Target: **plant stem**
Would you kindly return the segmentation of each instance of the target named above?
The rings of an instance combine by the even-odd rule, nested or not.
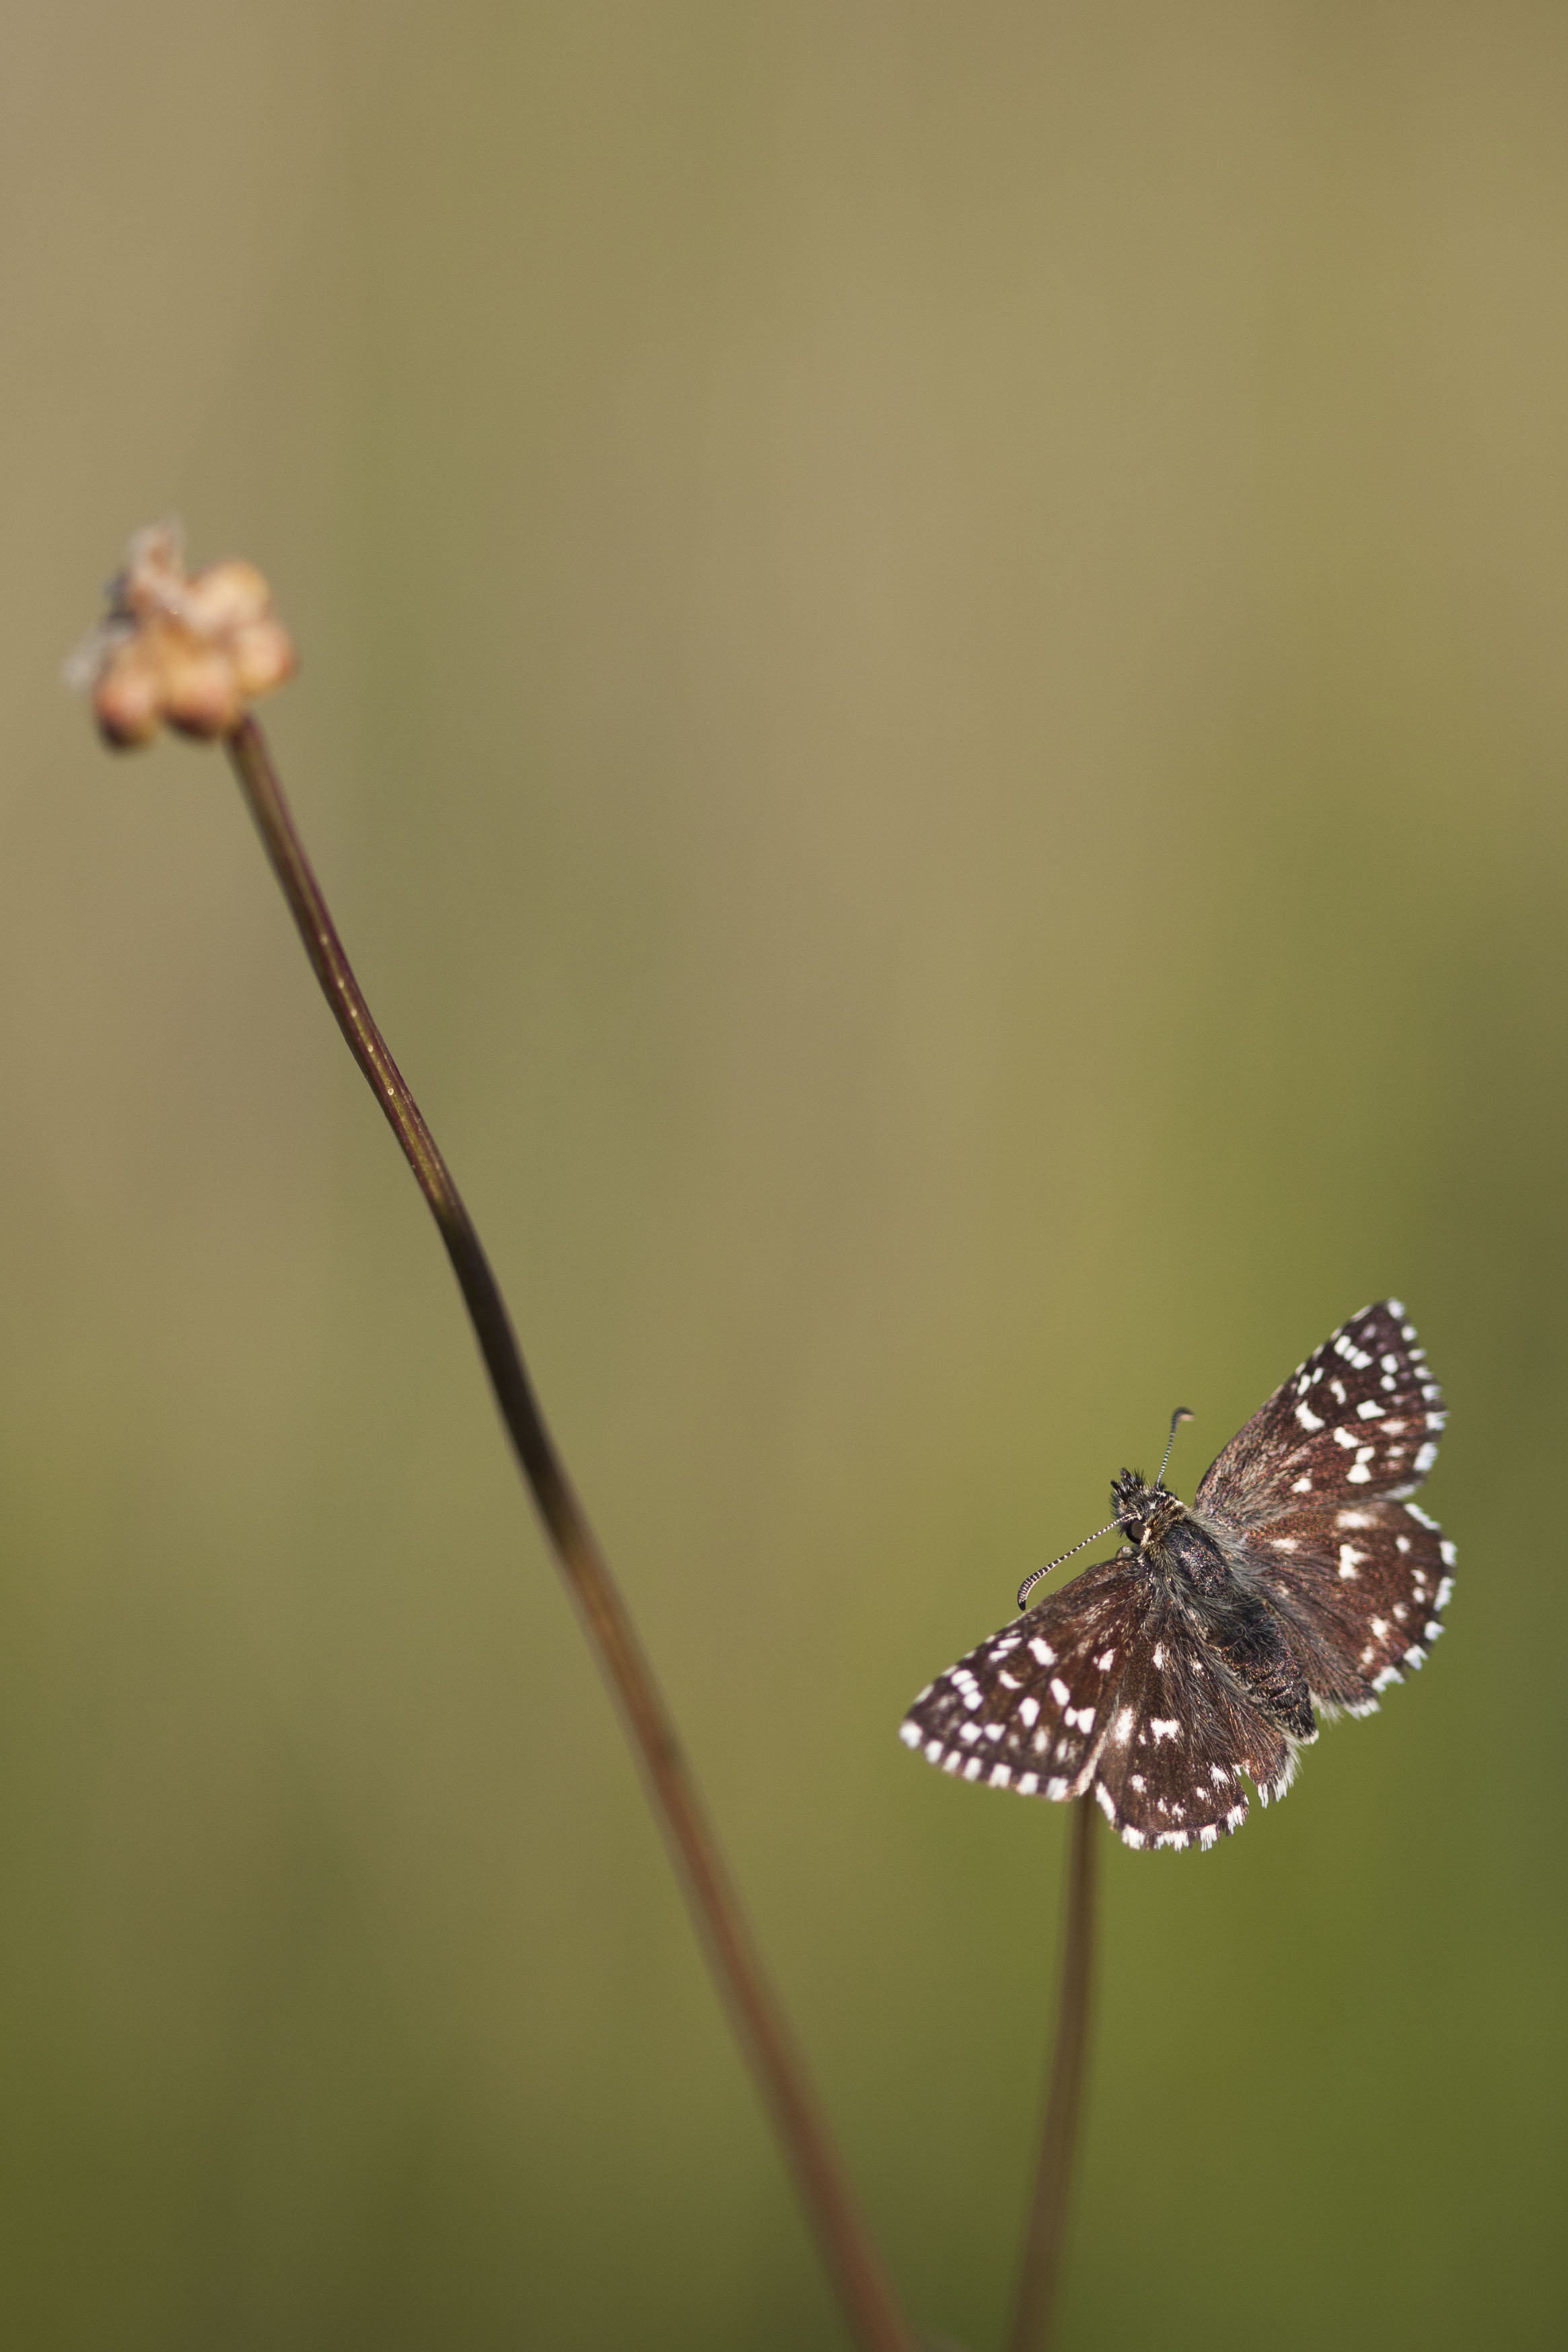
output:
[[[494,1275],[450,1172],[370,1013],[344,953],[292,819],[261,730],[248,716],[225,741],[241,788],[324,994],[411,1167],[439,1228],[473,1325],[504,1423],[598,1660],[618,1703],[710,1968],[765,2101],[856,2341],[869,2352],[910,2352],[910,2338],[847,2182],[820,2105],[762,1960],[663,1698],[626,1608],[543,1420]]]
[[[1036,2181],[1022,2263],[1011,2339],[1011,2352],[1047,2352],[1055,2310],[1079,2127],[1089,2031],[1096,1919],[1097,1830],[1094,1803],[1088,1795],[1073,1804],[1067,1879],[1067,1912],[1057,2027]]]

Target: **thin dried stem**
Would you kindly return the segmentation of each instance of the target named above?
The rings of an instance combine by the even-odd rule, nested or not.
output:
[[[626,1608],[542,1418],[499,1286],[448,1169],[370,1013],[350,967],[295,827],[261,730],[249,716],[224,741],[317,977],[341,1029],[414,1171],[447,1247],[508,1433],[591,1642],[620,1706],[710,1965],[769,2110],[853,2334],[868,2352],[910,2352],[911,2340],[850,2189],[815,2091],[761,1958],[662,1696]]]
[[[1057,2026],[1036,2181],[1022,2263],[1010,2345],[1012,2352],[1047,2352],[1060,2276],[1089,2034],[1097,1896],[1097,1826],[1094,1803],[1087,1795],[1073,1805],[1067,1881],[1067,1915]]]

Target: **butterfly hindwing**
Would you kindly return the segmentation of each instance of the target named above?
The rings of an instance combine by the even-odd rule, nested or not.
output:
[[[1442,1629],[1440,1614],[1451,1592],[1455,1547],[1417,1505],[1382,1498],[1286,1513],[1247,1538],[1246,1563],[1268,1598],[1286,1618],[1313,1694],[1321,1704],[1359,1713],[1372,1712],[1377,1694],[1422,1663]]]
[[[1241,1826],[1249,1808],[1242,1776],[1250,1777],[1264,1797],[1283,1793],[1290,1774],[1292,1744],[1281,1728],[1261,1713],[1198,1633],[1179,1601],[1166,1598],[1125,1670],[1097,1769],[1094,1795],[1124,1841],[1131,1846],[1207,1847]]]

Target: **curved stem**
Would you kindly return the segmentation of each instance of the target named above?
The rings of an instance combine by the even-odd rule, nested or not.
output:
[[[1045,2352],[1049,2343],[1058,2284],[1079,2119],[1090,2022],[1097,1879],[1095,1805],[1088,1795],[1073,1804],[1067,1883],[1067,1913],[1057,2028],[1035,2187],[1022,2263],[1011,2340],[1011,2352]]]
[[[413,1169],[447,1250],[508,1433],[593,1646],[620,1706],[711,1969],[763,2094],[853,2333],[868,2352],[909,2352],[910,2339],[845,2175],[812,2084],[768,1978],[663,1698],[626,1607],[550,1435],[521,1356],[498,1283],[449,1171],[373,1018],[346,958],[295,826],[260,729],[248,716],[225,741],[241,788],[313,968],[341,1029]]]

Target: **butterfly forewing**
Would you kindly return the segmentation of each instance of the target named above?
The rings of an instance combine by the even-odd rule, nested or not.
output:
[[[1130,1557],[1098,1563],[963,1658],[919,1696],[901,1727],[901,1737],[942,1769],[969,1780],[1063,1799],[1084,1793],[1104,1739],[1129,1649],[1139,1640],[1151,1599],[1148,1585]]]
[[[1404,1496],[1415,1491],[1433,1465],[1445,1417],[1441,1396],[1401,1303],[1392,1299],[1364,1308],[1331,1335],[1267,1402],[1215,1459],[1199,1486],[1195,1507],[1239,1531],[1311,1502],[1363,1501],[1378,1496]]]

